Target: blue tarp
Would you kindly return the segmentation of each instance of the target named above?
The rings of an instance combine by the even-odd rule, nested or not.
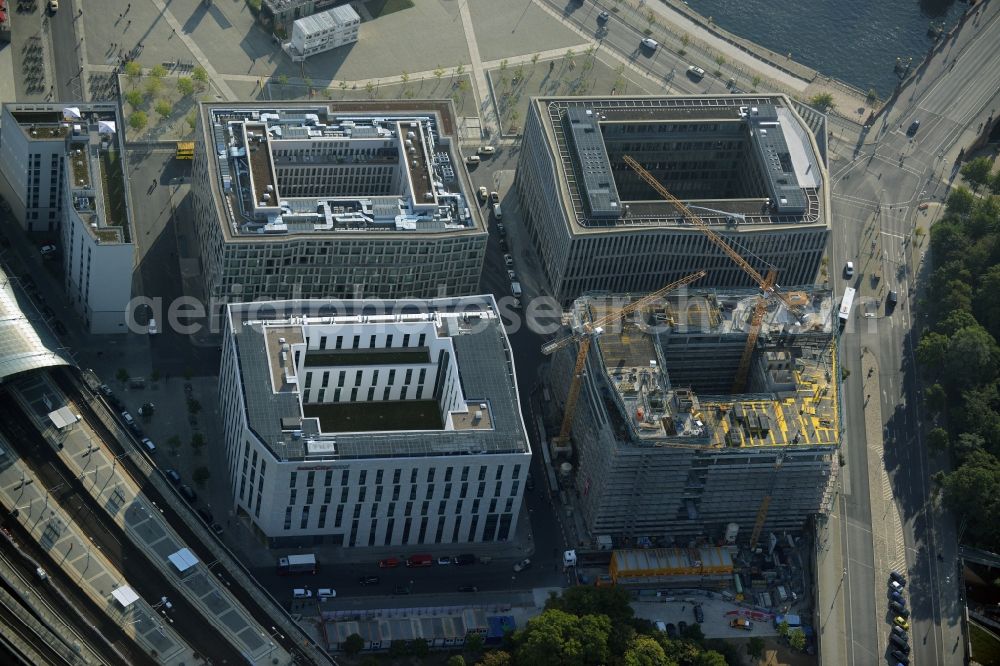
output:
[[[486,644],[494,644],[499,643],[507,632],[513,632],[516,628],[516,623],[513,616],[489,616],[487,619],[487,627]]]

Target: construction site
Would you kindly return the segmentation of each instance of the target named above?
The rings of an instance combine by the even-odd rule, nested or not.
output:
[[[776,268],[765,264],[763,273],[718,234],[634,160],[626,155],[622,160],[755,281],[760,288],[697,288],[707,271],[698,271],[641,298],[600,294],[578,298],[563,318],[570,334],[548,342],[541,350],[551,357],[552,412],[562,416],[562,426],[551,440],[548,453],[561,488],[571,496],[591,541],[580,547],[616,548],[718,545],[755,550],[765,534],[769,552],[781,539],[802,531],[811,517],[830,510],[839,465],[840,417],[835,301],[830,291],[811,287],[785,288],[778,286]]]

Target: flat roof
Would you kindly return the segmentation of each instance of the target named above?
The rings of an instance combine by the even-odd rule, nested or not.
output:
[[[306,352],[304,361],[305,367],[316,366],[347,366],[392,364],[396,365],[405,364],[419,364],[431,362],[428,348],[393,348],[389,349],[369,349],[311,350]]]
[[[325,30],[335,30],[351,23],[360,21],[360,16],[348,3],[331,9],[297,19],[293,24],[293,30],[297,29],[308,35],[313,35]]]
[[[428,101],[228,103],[201,103],[203,141],[205,145],[216,212],[226,239],[255,242],[291,237],[330,238],[362,236],[385,239],[410,235],[431,236],[485,233],[486,227],[458,147],[451,101]]]
[[[228,304],[229,326],[237,352],[239,374],[249,428],[281,460],[301,460],[530,452],[530,447],[522,417],[511,349],[492,295],[424,300],[377,301],[303,300],[280,301],[263,304],[271,313],[262,317],[260,303]],[[454,356],[461,401],[446,412],[452,423],[449,429],[427,414],[440,408],[442,398],[407,401],[359,401],[345,407],[303,405],[298,380],[288,366],[294,345],[303,343],[305,326],[371,326],[373,332],[389,326],[399,330],[432,331]],[[348,357],[383,367],[387,364],[377,362],[378,350],[366,349],[353,356],[354,350],[306,350],[302,363],[318,352],[335,366]],[[391,349],[386,354],[404,353],[392,365],[431,361],[426,348]],[[433,371],[427,381],[433,386]],[[358,321],[363,311],[365,323]]]
[[[3,107],[17,123],[27,138],[34,141],[63,141],[66,165],[72,206],[89,233],[102,243],[117,244],[133,242],[134,229],[128,204],[128,181],[124,156],[124,141],[119,132],[121,125],[117,104],[104,102],[82,103],[75,102],[34,104],[5,103]]]
[[[531,102],[542,121],[543,131],[556,165],[559,190],[571,234],[612,233],[636,228],[691,229],[680,210],[668,202],[659,200],[617,201],[618,191],[612,178],[615,166],[610,164],[600,127],[606,124],[644,124],[721,123],[744,126],[767,179],[771,202],[762,197],[747,199],[710,198],[684,201],[700,207],[696,212],[707,224],[738,231],[769,230],[829,224],[828,195],[824,188],[825,160],[805,122],[784,95],[748,95],[704,96],[566,97],[537,97]],[[751,110],[774,109],[762,135],[751,117]]]

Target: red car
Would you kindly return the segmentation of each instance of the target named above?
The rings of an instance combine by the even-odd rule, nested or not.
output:
[[[416,554],[418,555],[413,555],[408,558],[406,564],[407,567],[431,567],[434,563],[434,558],[429,554]]]
[[[378,566],[381,568],[394,568],[400,566],[400,560],[396,558],[387,558],[378,561]]]

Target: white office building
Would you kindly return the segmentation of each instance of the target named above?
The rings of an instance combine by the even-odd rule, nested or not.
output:
[[[236,512],[247,517],[273,547],[331,544],[352,547],[401,545],[409,546],[504,541],[514,537],[532,451],[521,415],[511,348],[492,296],[426,300],[368,301],[299,300],[227,305],[220,387],[227,456]]]
[[[295,20],[293,24],[290,41],[282,45],[294,62],[302,61],[311,56],[357,41],[361,18],[349,4],[340,6]]]
[[[132,275],[135,263],[134,230],[128,206],[129,190],[119,110],[115,103],[61,104],[12,104],[4,104],[0,129],[0,193],[10,205],[15,218],[26,231],[38,234],[41,240],[55,243],[62,258],[66,293],[92,334],[126,333],[126,309],[131,296]]]
[[[201,257],[200,266],[206,301],[224,302],[308,298],[427,298],[476,294],[489,234],[458,149],[456,123],[451,101],[381,101],[306,103],[297,102],[201,104],[192,179],[193,210]]]

